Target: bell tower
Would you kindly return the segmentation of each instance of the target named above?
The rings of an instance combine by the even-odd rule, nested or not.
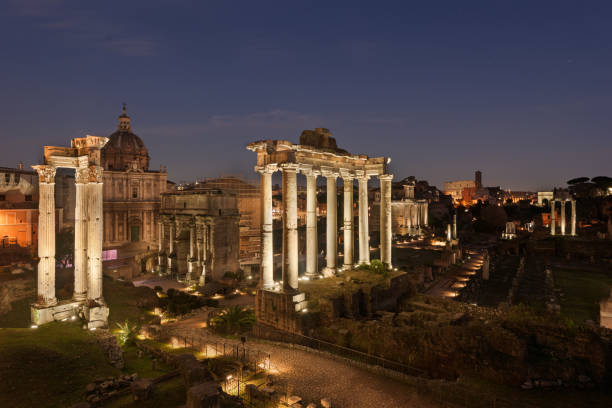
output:
[[[130,131],[131,129],[131,120],[129,116],[127,116],[126,111],[126,105],[127,104],[123,103],[122,108],[122,114],[118,117],[119,121],[118,128],[119,131]]]

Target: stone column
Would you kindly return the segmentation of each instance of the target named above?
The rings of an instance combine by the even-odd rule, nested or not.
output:
[[[159,273],[163,272],[163,268],[164,254],[163,250],[164,248],[164,230],[163,221],[160,219],[158,222],[158,257]]]
[[[273,207],[272,194],[272,177],[273,171],[263,168],[260,172],[261,186],[261,255],[260,280],[260,287],[263,289],[272,289],[274,286],[273,273],[274,269],[273,248],[273,216],[272,211]]]
[[[552,235],[554,236],[556,231],[555,232],[556,227],[555,222],[556,215],[555,212],[555,200],[551,200],[550,202],[551,210],[551,228],[550,230]]]
[[[426,228],[428,225],[428,203],[423,203],[424,210],[423,208],[424,218],[423,224]]]
[[[74,264],[74,288],[73,299],[79,301],[87,299],[88,272],[88,258],[87,254],[88,240],[87,236],[88,226],[88,217],[87,213],[88,205],[88,191],[89,169],[77,169],[75,173],[75,186],[76,192],[75,215],[75,222],[74,233],[75,241]]]
[[[194,269],[195,257],[195,224],[191,223],[189,230],[189,242],[190,246],[189,247],[188,266],[188,270],[187,274],[186,279],[187,284],[190,284],[192,277]]]
[[[172,257],[174,252],[174,243],[175,227],[174,220],[170,218],[169,227],[169,241],[167,259],[167,272],[171,274],[173,273],[173,271],[174,265],[172,261]]]
[[[205,284],[207,270],[208,248],[207,250],[208,240],[208,231],[207,226],[204,222],[201,226],[202,232],[202,250],[201,269],[201,273],[199,281],[199,286],[204,286]]]
[[[456,214],[457,213],[453,214],[453,220],[452,235],[453,239],[457,239],[457,216]]]
[[[368,201],[368,176],[363,176],[358,179],[359,199],[358,207],[359,205],[359,264],[369,264],[370,260],[369,229],[369,223],[368,216],[369,212]]]
[[[117,212],[113,212],[114,224],[113,237],[113,241],[117,242],[118,240],[119,242],[119,215]]]
[[[332,173],[325,174],[327,183],[326,226],[326,267],[323,274],[327,276],[333,275],[336,271],[337,263],[337,189],[336,180],[339,175]]]
[[[353,248],[354,241],[353,220],[353,178],[349,176],[343,178],[344,185],[343,189],[344,193],[344,208],[343,215],[344,237],[344,260],[343,264],[345,268],[351,269],[354,261]]]
[[[39,306],[51,306],[57,304],[55,293],[55,193],[55,175],[56,171],[55,167],[47,165],[31,166],[37,171],[39,180],[39,203],[38,226],[38,253],[39,261],[38,265],[37,290],[37,299],[36,304]]]
[[[282,249],[283,259],[282,269],[283,289],[289,291],[298,289],[298,254],[297,189],[297,169],[293,167],[282,167],[282,190],[283,212],[282,222],[283,226],[283,245]]]
[[[211,221],[207,224],[209,233],[208,242],[209,249],[210,253],[210,272],[213,273],[215,272],[215,256],[216,256],[215,252],[214,231],[215,226],[214,224],[214,220],[209,220]]]
[[[561,203],[561,214],[560,218],[561,218],[560,224],[561,234],[563,236],[565,235],[566,227],[566,216],[565,214],[566,200],[562,200]]]
[[[447,240],[449,243],[452,239],[452,229],[450,224],[447,224]]]
[[[102,252],[103,238],[102,234],[103,218],[103,171],[101,166],[90,166],[89,171],[89,181],[87,190],[88,200],[88,206],[87,213],[88,217],[87,244],[88,270],[89,268],[87,298],[99,302],[103,302],[102,273]]]
[[[316,184],[317,174],[310,172],[306,174],[307,183],[306,212],[306,276],[311,278],[318,276],[318,254],[317,219],[316,211],[317,207],[317,197]]]
[[[389,269],[392,268],[392,225],[391,202],[391,182],[393,178],[393,175],[386,174],[379,176],[381,193],[380,208],[380,246],[381,260]]]
[[[576,236],[576,202],[575,200],[571,200],[571,234],[572,236]]]

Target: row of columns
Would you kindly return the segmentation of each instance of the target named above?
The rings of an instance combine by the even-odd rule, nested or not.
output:
[[[556,235],[556,203],[559,202],[561,203],[560,222],[560,235],[566,235],[566,215],[565,206],[568,201],[571,203],[571,221],[570,225],[571,230],[570,235],[575,237],[576,233],[576,201],[572,199],[568,200],[564,200],[550,200],[551,210],[551,235]]]
[[[327,275],[335,273],[337,269],[338,238],[337,201],[337,178],[342,174],[331,170],[301,170],[306,176],[306,277],[318,277],[318,242],[316,209],[317,205],[316,181],[319,174],[326,177],[327,214],[326,219],[326,266],[323,272]],[[298,267],[299,263],[298,246],[297,193],[297,175],[299,171],[298,165],[280,165],[282,177],[282,201],[283,205],[282,224],[282,275],[283,289],[290,291],[298,288]],[[277,170],[276,165],[259,169],[261,180],[262,247],[261,266],[261,288],[270,289],[274,287],[272,195],[272,175]],[[381,202],[381,260],[391,268],[392,229],[391,208],[391,185],[392,175],[380,175],[382,197]],[[353,190],[354,174],[343,173],[344,187],[343,191],[344,205],[343,227],[344,235],[344,267],[352,267],[354,261]],[[370,263],[368,224],[368,199],[367,184],[369,175],[357,176],[359,187],[359,263]]]
[[[195,218],[189,221],[189,252],[186,260],[188,268],[186,276],[186,281],[191,282],[194,274],[200,272],[199,279],[199,285],[205,285],[207,263],[212,271],[214,264],[214,223],[209,220]],[[159,220],[158,263],[162,272],[165,266],[165,271],[172,272],[176,267],[174,259],[175,252],[176,219]],[[168,240],[166,244],[165,233],[166,227],[168,230]],[[165,251],[167,245],[167,254]]]
[[[102,282],[103,207],[103,194],[102,168],[98,166],[91,166],[87,168],[77,169],[75,174],[76,192],[75,218],[74,289],[73,297],[75,301],[91,300],[103,303]],[[37,304],[41,306],[52,306],[58,303],[55,294],[55,181],[56,167],[51,165],[32,166],[38,172],[39,182],[38,253],[39,257],[38,271]]]

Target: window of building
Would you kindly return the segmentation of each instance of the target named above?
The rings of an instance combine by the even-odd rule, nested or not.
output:
[[[20,180],[20,173],[16,173],[14,176],[14,182],[15,184],[19,184]]]
[[[138,189],[137,187],[133,187],[132,192],[132,198],[138,198]]]
[[[32,201],[32,195],[25,195],[25,201]]]
[[[10,181],[10,173],[5,173],[5,182],[7,185]]]
[[[6,200],[6,196],[4,195],[0,195],[0,201],[4,201]]]

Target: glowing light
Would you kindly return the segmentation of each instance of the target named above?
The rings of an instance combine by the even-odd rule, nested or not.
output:
[[[92,327],[88,330],[92,331],[96,331],[96,327]]]
[[[72,321],[73,319],[73,322],[76,318],[77,317],[73,315],[71,318]]]
[[[303,309],[302,308],[302,313],[307,313],[308,312],[307,308]]]
[[[38,328],[38,325],[31,325],[31,328],[34,329]]]
[[[228,380],[232,379],[234,377],[231,375],[229,375],[225,378]]]

